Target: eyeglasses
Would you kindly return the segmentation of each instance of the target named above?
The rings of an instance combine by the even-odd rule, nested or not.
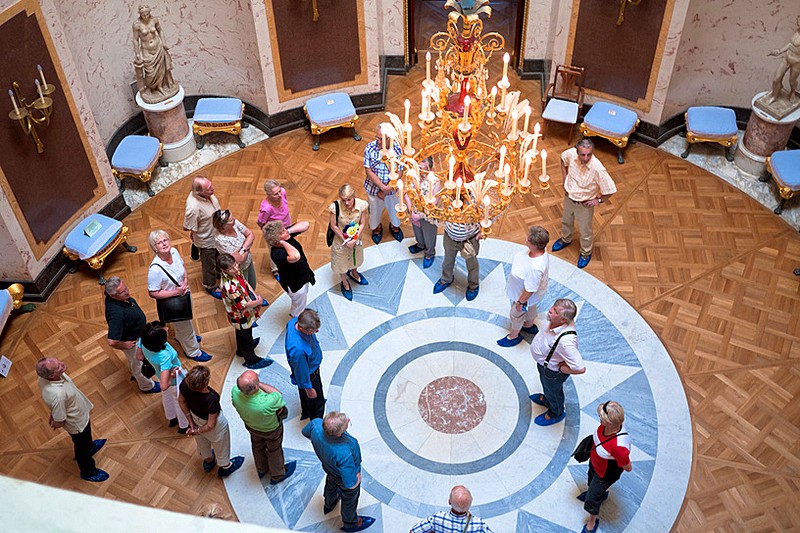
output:
[[[230,211],[226,209],[226,210],[221,211],[220,218],[220,220],[223,225],[227,223],[230,219],[231,215]]]

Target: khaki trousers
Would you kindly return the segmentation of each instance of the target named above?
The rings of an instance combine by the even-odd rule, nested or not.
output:
[[[575,202],[565,195],[563,206],[561,240],[566,243],[572,242],[574,226],[576,222],[580,233],[580,251],[581,255],[588,255],[592,253],[593,239],[592,219],[594,210],[593,206],[585,206],[579,202]]]

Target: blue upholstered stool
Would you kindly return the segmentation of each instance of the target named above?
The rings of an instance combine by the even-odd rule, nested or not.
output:
[[[197,149],[202,148],[205,143],[204,136],[212,132],[218,131],[234,135],[240,148],[246,147],[240,137],[241,129],[249,125],[242,122],[244,110],[244,105],[240,99],[232,98],[200,98],[197,103],[193,117],[193,131],[197,138]]]
[[[321,134],[333,128],[342,127],[352,128],[352,136],[356,141],[360,141],[361,137],[356,130],[356,123],[359,119],[349,95],[341,92],[337,92],[315,97],[307,101],[303,107],[310,124],[310,131],[315,137],[313,151],[319,150]]]
[[[779,205],[774,209],[774,214],[781,214],[785,202],[795,196],[800,192],[800,150],[787,150],[774,152],[771,156],[767,157],[765,173],[759,178],[760,181],[767,182],[771,174],[778,188],[778,191],[781,198]]]
[[[122,245],[127,251],[134,253],[137,249],[126,242],[128,234],[128,228],[119,221],[101,214],[93,214],[78,223],[76,227],[70,231],[65,240],[63,251],[64,255],[73,262],[80,260],[86,261],[91,268],[98,271],[100,284],[104,285],[105,279],[100,270],[106,258],[118,245]],[[69,272],[75,272],[77,266],[73,264]]]
[[[687,148],[681,155],[682,159],[688,157],[693,144],[701,142],[711,142],[720,144],[725,147],[725,156],[728,161],[734,161],[729,149],[736,143],[738,135],[735,112],[731,109],[711,106],[697,106],[689,108],[685,115]]]
[[[157,138],[148,136],[128,135],[120,142],[111,159],[112,172],[120,181],[121,192],[125,190],[125,178],[135,178],[147,186],[148,195],[152,197],[155,193],[152,190],[149,183],[157,163],[164,167],[168,165],[160,160],[162,153],[162,144]]]
[[[10,284],[7,289],[0,290],[0,333],[1,333],[12,311],[17,310],[24,312],[32,311],[34,308],[34,304],[22,304],[22,299],[24,295],[23,286],[18,283]]]
[[[581,125],[581,131],[584,136],[597,136],[607,139],[618,147],[618,164],[624,164],[623,150],[630,140],[631,144],[636,141],[630,137],[640,122],[638,115],[634,112],[620,106],[605,102],[596,102],[584,117],[584,121]]]

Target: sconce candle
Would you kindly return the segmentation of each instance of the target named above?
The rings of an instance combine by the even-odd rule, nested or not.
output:
[[[43,73],[42,67],[38,64],[37,63],[37,68],[42,81],[42,85],[46,88],[47,84],[45,77]]]
[[[407,125],[409,124],[410,103],[410,99],[406,99],[404,103],[405,111],[405,117],[404,124]]]
[[[15,98],[12,90],[9,90],[8,92],[12,102],[14,109],[15,114],[19,116],[19,109]]]
[[[426,81],[430,81],[430,68],[431,56],[430,52],[426,52]]]
[[[525,111],[525,117],[523,130],[526,135],[530,132],[528,132],[529,125],[529,121],[531,113],[531,108],[528,106],[526,106]]]
[[[42,92],[42,89],[41,84],[40,84],[38,79],[34,79],[37,90],[40,99],[44,100],[44,96]]]
[[[493,86],[491,90],[491,101],[490,112],[494,113],[496,94],[497,96],[497,87]]]
[[[507,78],[509,61],[510,61],[510,55],[506,52],[503,57],[504,66],[503,69],[503,79]]]
[[[547,151],[543,149],[541,153],[542,157],[542,175],[546,176],[547,172],[546,171]]]
[[[464,101],[463,125],[464,130],[469,128],[468,118],[469,110],[469,109],[471,101],[469,96],[465,96]]]

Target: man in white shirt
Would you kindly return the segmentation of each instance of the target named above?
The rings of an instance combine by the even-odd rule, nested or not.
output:
[[[89,416],[93,405],[65,373],[66,364],[55,358],[43,358],[36,362],[35,370],[39,377],[38,382],[44,402],[51,410],[49,423],[53,431],[63,427],[71,436],[74,446],[75,459],[80,469],[80,477],[85,480],[95,482],[105,481],[109,477],[108,473],[96,467],[93,455],[106,444],[106,439],[93,440]]]
[[[511,271],[507,280],[506,289],[507,296],[512,302],[510,313],[511,328],[508,335],[498,340],[497,344],[503,347],[514,347],[523,340],[520,330],[534,335],[539,331],[534,322],[538,311],[537,306],[546,293],[549,276],[549,257],[546,252],[546,248],[549,241],[549,232],[540,226],[531,226],[528,231],[526,242],[527,249],[516,254],[512,261]]]
[[[222,299],[218,288],[220,275],[217,271],[216,262],[217,253],[215,237],[215,230],[212,223],[213,214],[220,209],[220,205],[214,194],[214,187],[211,181],[203,176],[197,176],[193,179],[191,193],[187,196],[183,225],[185,230],[189,231],[192,242],[199,250],[202,269],[202,283],[207,292],[215,298]]]
[[[577,308],[574,302],[568,299],[557,299],[547,313],[548,325],[535,336],[531,344],[531,353],[536,363],[544,393],[531,395],[530,399],[538,405],[547,407],[547,411],[535,418],[534,422],[541,426],[548,426],[562,421],[566,417],[563,384],[570,375],[583,374],[586,370],[578,348],[577,335],[574,320],[577,314]]]

